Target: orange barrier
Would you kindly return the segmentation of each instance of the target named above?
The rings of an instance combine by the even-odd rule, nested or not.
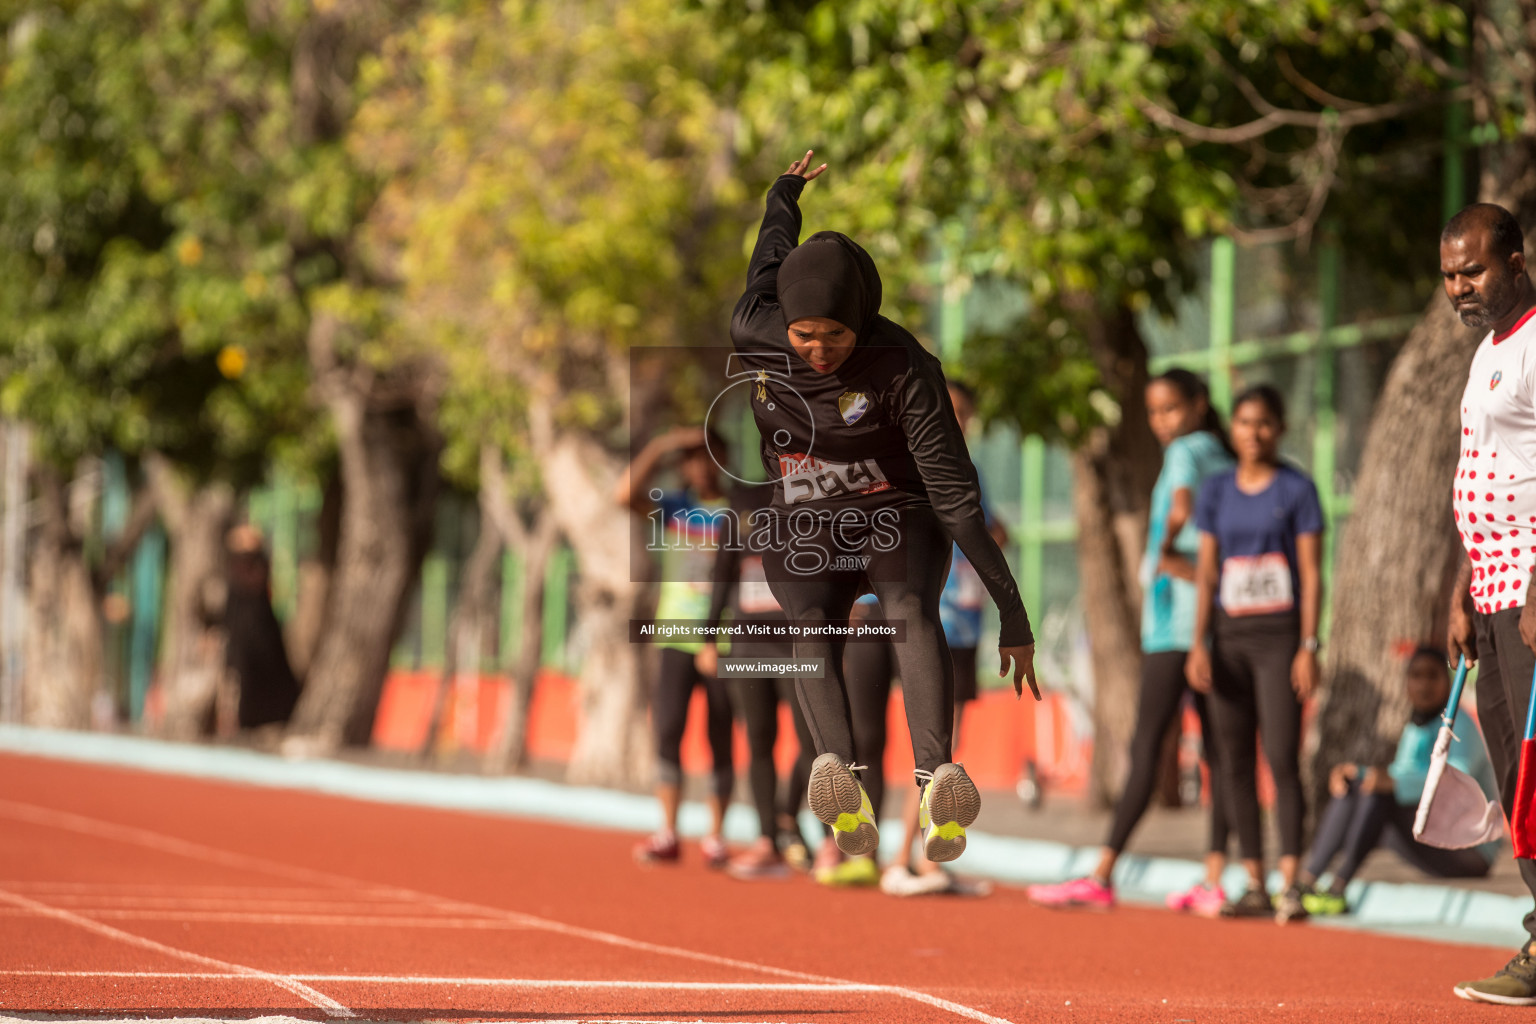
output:
[[[1075,735],[1066,701],[1054,693],[1040,703],[1016,700],[1011,691],[985,691],[966,711],[956,760],[963,761],[971,777],[985,789],[1012,789],[1019,779],[1026,761],[1036,761],[1038,775],[1056,791],[1079,792],[1085,785],[1090,747]],[[484,751],[495,742],[511,688],[506,677],[486,675],[452,681],[437,738],[445,747]],[[387,679],[374,724],[373,744],[380,749],[414,751],[423,746],[442,676],[434,671],[395,671]],[[531,758],[567,762],[579,727],[580,705],[575,679],[547,669],[540,674],[531,707],[528,733]],[[913,762],[899,688],[890,700],[885,771],[890,779],[911,773]],[[682,746],[683,766],[690,773],[708,772],[711,762],[704,723],[704,696],[701,690],[694,694]],[[781,705],[779,738],[774,757],[781,771],[787,772],[796,754],[795,733],[788,708]],[[737,725],[734,756],[739,769],[746,764],[748,753],[744,731]]]

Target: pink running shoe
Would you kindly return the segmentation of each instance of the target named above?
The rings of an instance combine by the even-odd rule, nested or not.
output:
[[[1091,877],[1084,877],[1053,885],[1031,885],[1026,890],[1027,898],[1038,905],[1053,908],[1084,908],[1102,910],[1112,909],[1115,904],[1113,887]]]
[[[668,863],[677,863],[680,855],[679,845],[675,834],[665,831],[660,831],[649,836],[634,847],[633,854],[636,861],[643,864]]]
[[[700,849],[704,860],[705,866],[711,869],[724,869],[728,864],[730,857],[729,851],[722,837],[717,834],[711,834],[703,837],[700,841]]]
[[[1194,914],[1198,916],[1213,918],[1220,916],[1222,907],[1226,901],[1226,894],[1221,886],[1213,886],[1206,882],[1201,882],[1185,892],[1169,894],[1165,903],[1172,910]]]

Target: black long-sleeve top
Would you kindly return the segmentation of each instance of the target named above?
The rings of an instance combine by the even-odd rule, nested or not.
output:
[[[777,294],[778,266],[798,244],[802,221],[797,201],[806,181],[798,175],[783,175],[770,187],[765,215],[751,259],[746,289],[732,316],[731,335],[742,370],[757,372],[751,405],[762,440],[762,459],[770,478],[777,481],[772,508],[783,515],[795,509],[888,508],[929,505],[980,576],[1001,613],[1000,647],[1033,643],[1028,617],[1009,567],[986,527],[978,479],[951,403],[941,365],[907,330],[879,315],[880,283],[872,262],[864,270],[868,319],[864,325],[848,325],[858,337],[853,353],[831,373],[817,373],[794,352]]]

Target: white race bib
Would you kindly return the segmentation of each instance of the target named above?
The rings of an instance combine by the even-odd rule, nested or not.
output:
[[[780,466],[786,504],[793,505],[808,501],[854,494],[865,494],[889,489],[891,485],[877,464],[871,460],[863,460],[850,464],[825,462],[819,459],[798,454],[785,454],[780,456]]]
[[[742,559],[739,587],[739,602],[742,612],[749,614],[775,613],[781,611],[781,607],[773,595],[767,581],[761,557],[749,556]]]
[[[1283,553],[1269,553],[1264,555],[1227,557],[1223,562],[1220,585],[1220,605],[1227,615],[1235,617],[1283,612],[1294,608],[1294,596],[1289,564]]]

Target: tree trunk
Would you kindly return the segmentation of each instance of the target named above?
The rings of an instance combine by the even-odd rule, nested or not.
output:
[[[423,757],[430,756],[436,747],[444,712],[456,688],[466,686],[478,689],[485,628],[492,615],[490,599],[495,574],[504,545],[502,535],[495,521],[485,510],[487,500],[482,482],[479,529],[475,545],[463,569],[448,629],[447,646],[442,674],[438,682],[428,729],[418,753]]]
[[[1093,674],[1094,745],[1090,773],[1090,797],[1097,805],[1111,805],[1122,788],[1138,702],[1141,655],[1139,566],[1144,550],[1151,492],[1162,457],[1147,422],[1144,393],[1148,378],[1146,348],[1130,311],[1120,310],[1087,321],[1086,333],[1104,388],[1118,404],[1116,422],[1095,428],[1073,454],[1073,504],[1078,526],[1078,554],[1081,602],[1085,609]]]
[[[1373,411],[1362,454],[1351,515],[1337,543],[1329,647],[1324,661],[1317,744],[1311,767],[1315,798],[1324,799],[1323,785],[1333,765],[1346,761],[1383,762],[1391,758],[1409,710],[1402,687],[1405,657],[1414,645],[1425,642],[1443,643],[1454,570],[1463,554],[1452,516],[1452,484],[1459,455],[1460,400],[1482,332],[1462,326],[1443,294],[1435,294],[1395,360]],[[1500,153],[1499,174],[1482,177],[1481,199],[1505,206],[1530,231],[1536,223],[1536,161],[1526,140]]]
[[[156,730],[165,737],[187,740],[215,733],[215,705],[225,673],[224,639],[217,624],[222,614],[226,578],[225,536],[233,521],[237,496],[229,485],[215,482],[192,492],[165,460],[153,455],[145,460],[146,473],[168,536],[170,552],[165,607],[165,634],[157,669],[163,700],[163,713]]]
[[[103,683],[103,624],[90,570],[85,559],[82,538],[87,531],[89,502],[76,500],[53,469],[39,466],[35,474],[37,522],[28,557],[27,614],[22,701],[23,719],[27,724],[51,728],[86,729],[92,726],[92,704]]]
[[[519,627],[520,645],[512,673],[512,693],[497,735],[497,742],[487,753],[483,768],[488,774],[523,768],[527,762],[528,720],[542,658],[543,607],[546,570],[559,536],[553,520],[546,512],[540,511],[531,529],[523,529],[511,546],[520,553],[523,570],[520,582],[521,612]]]
[[[578,567],[575,632],[582,654],[578,683],[581,697],[581,726],[568,770],[570,781],[600,785],[632,782],[649,771],[650,757],[636,646],[629,642],[629,620],[638,616],[640,589],[629,576],[632,518],[613,503],[612,492],[622,467],[619,458],[586,434],[556,431],[548,402],[534,401],[530,413],[530,428],[551,515],[572,547]]]
[[[296,677],[301,681],[305,678],[324,630],[328,593],[337,555],[342,490],[338,474],[332,471],[324,489],[317,526],[318,544],[314,557],[301,560],[298,569],[293,611],[285,627],[284,634],[290,665]]]
[[[306,340],[315,385],[330,411],[336,431],[342,489],[336,562],[329,585],[324,629],[290,725],[285,749],[296,753],[327,754],[344,744],[367,745],[389,663],[432,533],[438,492],[441,439],[433,426],[436,387],[431,366],[401,365],[386,373],[340,355],[338,345],[357,341],[344,337],[350,327],[328,311],[314,313]]]
[[[330,752],[344,744],[367,744],[388,665],[430,538],[438,486],[437,461],[441,443],[432,426],[411,407],[380,408],[355,394],[333,403],[341,454],[343,490],[337,563],[330,583],[325,632],[311,664],[290,731],[318,752]]]

